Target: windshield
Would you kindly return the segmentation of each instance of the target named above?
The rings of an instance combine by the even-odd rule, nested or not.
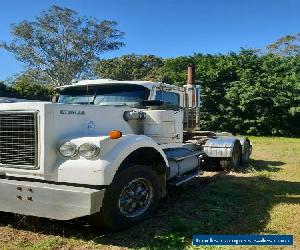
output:
[[[97,85],[90,86],[86,85],[84,86],[79,86],[69,87],[65,89],[60,92],[59,103],[72,104],[91,104],[103,106],[121,106],[125,105],[130,106],[136,105],[143,101],[148,99],[150,93],[149,89],[139,85],[129,84],[100,84],[102,85]]]

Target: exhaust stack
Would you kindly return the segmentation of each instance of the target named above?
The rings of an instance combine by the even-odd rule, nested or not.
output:
[[[195,68],[193,64],[189,64],[191,65],[188,65],[187,72],[187,84],[190,85],[195,85]]]
[[[185,92],[184,111],[184,124],[183,126],[185,131],[195,131],[200,130],[199,111],[200,113],[200,95],[199,97],[200,91],[199,86],[195,86],[195,67],[193,64],[189,64],[187,68],[187,83],[184,87]]]

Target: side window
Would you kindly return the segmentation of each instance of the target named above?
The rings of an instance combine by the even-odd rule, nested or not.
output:
[[[156,90],[156,95],[155,100],[160,100],[164,102],[164,104],[172,109],[178,109],[180,105],[180,99],[179,94],[171,92],[157,91]]]

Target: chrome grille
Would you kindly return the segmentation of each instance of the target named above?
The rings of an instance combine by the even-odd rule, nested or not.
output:
[[[37,112],[7,111],[0,111],[0,166],[8,167],[31,168],[37,168],[37,144]]]

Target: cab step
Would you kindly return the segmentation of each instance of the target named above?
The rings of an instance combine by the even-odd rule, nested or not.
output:
[[[198,171],[194,171],[188,174],[186,174],[182,176],[175,177],[174,179],[169,182],[168,181],[168,185],[173,186],[179,186],[187,182],[192,180],[197,177],[201,175],[203,175],[203,171],[196,170]]]

